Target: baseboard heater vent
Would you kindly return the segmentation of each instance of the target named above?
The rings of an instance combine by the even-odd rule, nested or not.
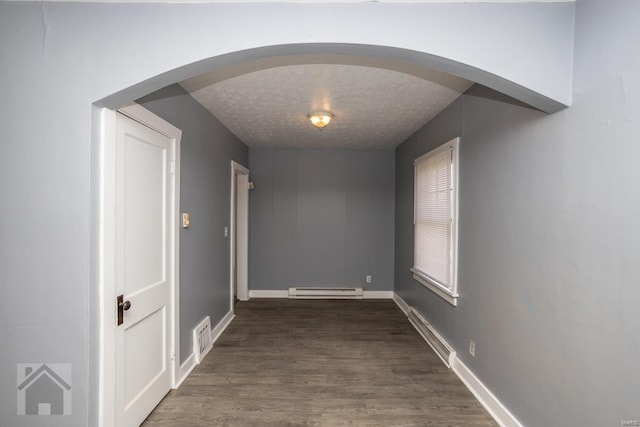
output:
[[[363,299],[363,288],[335,287],[291,287],[289,290],[289,298],[306,299]]]
[[[420,334],[432,348],[435,352],[443,361],[447,367],[451,368],[453,362],[455,358],[455,352],[453,349],[431,325],[411,306],[407,316],[410,321]]]
[[[195,353],[196,362],[199,364],[211,349],[213,345],[212,341],[211,332],[211,327],[210,318],[208,315],[193,331],[194,355]]]

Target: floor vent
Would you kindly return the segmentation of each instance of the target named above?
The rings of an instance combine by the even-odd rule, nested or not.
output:
[[[407,316],[410,321],[416,329],[432,348],[435,352],[443,361],[447,367],[451,368],[453,362],[455,358],[455,352],[453,349],[431,325],[411,306]]]
[[[194,329],[193,334],[194,352],[196,361],[199,364],[211,349],[213,345],[212,341],[211,332],[211,328],[210,317],[208,316]]]
[[[333,287],[291,287],[289,290],[289,298],[306,299],[363,299],[363,288]]]

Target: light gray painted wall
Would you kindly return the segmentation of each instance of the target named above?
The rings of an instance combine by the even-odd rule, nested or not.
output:
[[[378,54],[437,65],[438,60],[462,74],[488,67],[476,75],[482,80],[494,75],[496,87],[503,85],[508,93],[516,94],[520,84],[554,100],[567,99],[574,6],[567,4],[509,6],[487,5],[479,20],[476,5],[332,4],[216,4],[96,4],[1,1],[0,6],[0,123],[2,130],[0,149],[0,193],[3,198],[0,226],[0,419],[10,426],[39,425],[73,427],[97,424],[98,405],[99,295],[97,262],[99,149],[94,136],[99,133],[95,103],[115,107],[193,75],[227,63],[279,52],[352,52]],[[67,362],[73,365],[73,416],[41,419],[16,417],[16,362]],[[513,31],[511,24],[503,28],[503,22],[544,31]],[[451,60],[430,56],[436,52]]]
[[[640,37],[636,19],[640,14],[640,3],[624,1],[581,1],[577,2],[574,106],[550,117],[520,105],[487,89],[476,86],[396,150],[396,290],[410,305],[415,305],[458,350],[460,358],[526,426],[587,425],[591,426],[620,425],[621,420],[640,420],[640,335],[637,330],[640,323],[640,242],[640,200],[638,159],[640,155],[640,84],[640,46],[633,41]],[[454,308],[411,279],[408,270],[412,263],[412,214],[413,158],[459,134],[460,138],[460,199],[459,306]],[[469,339],[476,340],[476,358],[468,354]]]
[[[182,130],[181,151],[181,212],[189,212],[191,216],[191,225],[189,229],[180,229],[180,358],[182,363],[192,352],[192,329],[207,315],[211,316],[212,325],[216,324],[229,312],[230,290],[229,263],[229,239],[224,236],[224,227],[230,224],[230,161],[234,160],[246,166],[248,162],[248,148],[179,85],[173,85],[136,101]]]
[[[257,187],[250,192],[250,226],[249,281],[251,290],[285,290],[292,286],[361,286],[368,290],[393,290],[394,190],[395,158],[393,149],[374,150],[310,149],[251,149],[248,153],[252,179]],[[366,274],[371,274],[373,279],[370,285],[365,284]]]

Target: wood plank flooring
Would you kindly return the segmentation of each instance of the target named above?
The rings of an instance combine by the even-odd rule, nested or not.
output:
[[[409,323],[406,317],[391,300],[252,300],[237,304],[235,319],[215,344],[213,349],[179,389],[172,391],[159,405],[144,423],[144,427],[167,426],[413,426],[493,426],[497,425],[455,375],[440,360]]]

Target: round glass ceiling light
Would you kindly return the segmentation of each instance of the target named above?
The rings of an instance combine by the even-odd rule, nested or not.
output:
[[[307,115],[313,125],[318,128],[321,129],[329,125],[333,118],[333,114],[329,112],[314,112]]]

